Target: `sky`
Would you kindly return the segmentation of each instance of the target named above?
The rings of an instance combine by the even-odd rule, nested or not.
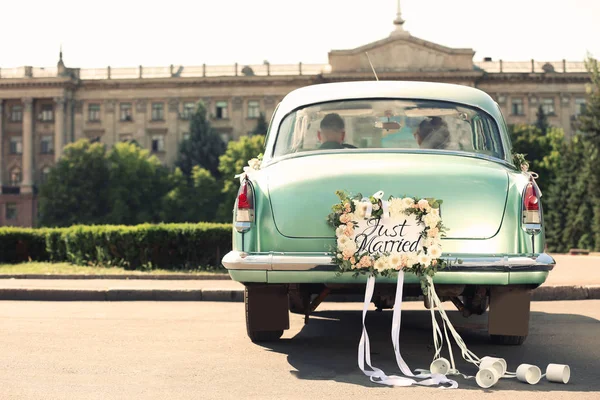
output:
[[[59,48],[62,43],[65,64],[70,67],[88,68],[180,65],[193,66],[206,65],[261,64],[266,59],[272,64],[328,63],[328,51],[354,48],[387,37],[394,28],[393,22],[397,8],[397,0],[193,0],[144,1],[132,0],[30,0],[26,1],[0,0],[0,69],[28,65],[45,67],[57,65]],[[582,61],[588,52],[600,58],[600,0],[400,0],[405,29],[416,37],[449,47],[474,49],[476,62],[487,57],[509,61],[526,61],[532,59],[543,61]]]

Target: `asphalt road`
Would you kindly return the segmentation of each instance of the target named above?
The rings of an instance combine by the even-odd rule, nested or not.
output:
[[[513,380],[503,380],[491,390],[482,390],[471,380],[458,379],[460,389],[443,391],[433,388],[388,388],[371,383],[356,366],[357,345],[360,333],[360,303],[327,303],[306,326],[300,316],[292,315],[291,326],[280,342],[263,346],[252,344],[246,337],[242,303],[181,302],[0,302],[0,399],[348,399],[448,398],[465,400],[485,398],[502,399],[600,399],[600,300],[533,303],[531,335],[522,347],[498,347],[487,344],[485,333],[485,318],[463,319],[457,315],[455,324],[472,351],[479,355],[496,355],[504,357],[513,371],[521,362],[536,364],[544,369],[549,362],[570,364],[573,378],[567,385],[545,382],[532,386]],[[432,355],[429,315],[419,303],[406,304],[401,337],[404,358],[413,369],[427,367]],[[368,314],[368,327],[371,338],[373,363],[389,373],[397,373],[389,337],[391,312]],[[475,369],[461,361],[459,368],[470,375]]]

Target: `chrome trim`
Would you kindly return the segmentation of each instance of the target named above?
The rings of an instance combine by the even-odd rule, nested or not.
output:
[[[251,253],[232,251],[225,255],[222,261],[225,268],[232,270],[256,270],[279,271],[334,271],[338,269],[336,265],[332,263],[332,256],[328,253]],[[551,256],[545,253],[534,255],[521,254],[511,255],[488,255],[466,254],[448,254],[442,257],[451,264],[444,270],[449,271],[503,271],[507,272],[514,271],[548,271],[553,269],[555,261]]]

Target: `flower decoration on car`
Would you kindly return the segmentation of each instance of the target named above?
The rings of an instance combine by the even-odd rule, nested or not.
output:
[[[443,224],[440,214],[441,200],[390,196],[387,201],[383,199],[383,191],[366,198],[359,194],[353,197],[344,191],[337,191],[336,195],[340,198],[340,202],[334,205],[327,219],[329,224],[335,229],[337,242],[331,251],[334,255],[333,262],[339,266],[341,272],[352,272],[356,275],[365,274],[388,276],[400,270],[413,273],[422,278],[434,275],[436,271],[447,266],[447,261],[441,258],[442,254],[441,238],[445,236],[446,229]]]
[[[243,172],[239,174],[235,175],[235,178],[240,178],[240,181],[243,181],[249,175],[259,170],[260,170],[261,164],[262,164],[263,154],[259,154],[256,158],[253,158],[248,161],[248,165],[243,167]]]

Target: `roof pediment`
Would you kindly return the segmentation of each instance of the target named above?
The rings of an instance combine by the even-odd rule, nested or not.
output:
[[[371,68],[365,52],[368,52],[376,71],[395,71],[399,72],[410,71],[459,71],[473,70],[473,57],[475,53],[472,49],[456,49],[447,47],[415,37],[406,32],[399,34],[393,34],[386,38],[349,50],[333,50],[329,52],[329,63],[332,67],[332,73],[339,72],[370,72]]]

